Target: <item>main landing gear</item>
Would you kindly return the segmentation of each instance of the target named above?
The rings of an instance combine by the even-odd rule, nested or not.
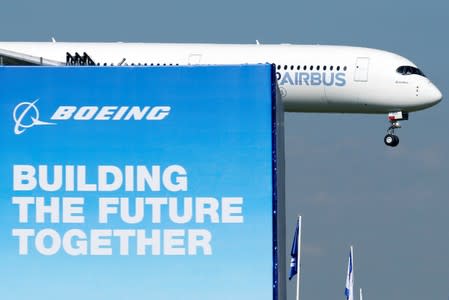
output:
[[[395,133],[395,129],[401,128],[401,126],[399,122],[401,120],[408,120],[408,113],[399,111],[400,112],[393,112],[388,114],[388,119],[391,125],[387,130],[387,134],[384,138],[384,143],[388,146],[392,147],[396,147],[399,143],[399,138]]]

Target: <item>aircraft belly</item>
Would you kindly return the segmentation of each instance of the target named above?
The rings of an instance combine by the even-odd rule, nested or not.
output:
[[[319,85],[313,86],[301,85],[291,86],[286,87],[280,86],[281,94],[283,97],[285,110],[292,112],[312,112],[327,111],[329,108],[329,103],[326,98],[324,86]]]

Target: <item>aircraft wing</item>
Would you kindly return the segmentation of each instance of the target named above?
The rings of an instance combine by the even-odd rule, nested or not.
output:
[[[18,66],[29,65],[35,65],[54,66],[58,66],[65,65],[65,62],[56,61],[48,59],[42,57],[38,57],[8,50],[0,49],[0,65]]]

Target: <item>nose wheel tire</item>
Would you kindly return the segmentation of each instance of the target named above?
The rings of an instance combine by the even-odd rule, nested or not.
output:
[[[384,137],[384,141],[385,145],[392,147],[396,147],[399,143],[399,137],[393,134],[388,134]]]
[[[388,115],[388,120],[390,124],[390,126],[387,130],[387,134],[384,138],[384,142],[386,146],[392,147],[396,147],[399,143],[399,139],[397,135],[395,135],[395,130],[401,128],[401,124],[398,122],[401,120],[408,120],[409,116],[408,112],[398,111],[394,111],[396,112],[389,112]]]

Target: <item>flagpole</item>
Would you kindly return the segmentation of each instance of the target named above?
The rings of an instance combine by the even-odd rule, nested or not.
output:
[[[360,290],[359,300],[363,300],[362,289],[361,287]]]
[[[354,258],[353,247],[351,244],[350,249],[351,254],[351,258],[352,264],[351,262],[352,268],[351,281],[350,285],[351,289],[351,300],[353,300],[354,286]]]
[[[352,283],[351,287],[353,291],[354,292],[355,292],[354,287],[354,271],[355,273],[354,264],[354,254],[353,247],[351,244],[351,250],[352,264],[353,270],[352,279]]]
[[[301,245],[301,239],[302,223],[302,219],[300,215],[298,217],[298,230],[297,249],[298,249],[297,254],[297,283],[296,296],[296,300],[299,300],[300,286],[300,272],[301,268],[300,261],[301,252],[302,252],[300,247]]]

